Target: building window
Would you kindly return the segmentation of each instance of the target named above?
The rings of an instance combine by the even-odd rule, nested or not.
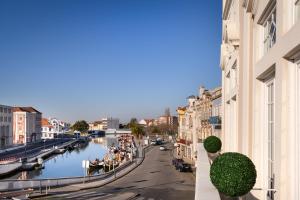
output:
[[[267,53],[270,49],[276,42],[276,8],[275,6],[273,10],[267,18],[264,24],[263,23],[264,29],[264,52]]]
[[[273,79],[269,81],[268,81],[266,87],[267,85],[267,124],[268,144],[268,148],[267,153],[268,151],[268,187],[267,198],[268,200],[272,200],[274,199],[275,179],[275,172],[274,168],[275,164],[274,165],[275,155],[275,141],[274,120],[274,115],[275,117],[274,108],[274,79]]]
[[[3,107],[0,107],[0,113],[4,112],[3,111]]]

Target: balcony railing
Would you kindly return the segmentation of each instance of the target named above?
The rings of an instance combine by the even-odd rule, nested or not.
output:
[[[221,120],[220,116],[213,116],[209,118],[209,123],[214,125],[219,124],[221,124]]]

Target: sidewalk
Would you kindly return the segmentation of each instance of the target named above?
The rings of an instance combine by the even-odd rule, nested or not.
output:
[[[210,164],[208,158],[207,153],[204,148],[203,143],[198,143],[197,146],[197,153],[198,151],[197,158],[198,158],[196,162],[196,177],[195,200],[220,200],[220,197],[218,191],[213,185],[211,182],[210,177]]]

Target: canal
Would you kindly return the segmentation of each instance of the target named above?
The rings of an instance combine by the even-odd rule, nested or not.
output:
[[[107,152],[108,147],[117,142],[116,138],[112,137],[107,137],[103,138],[95,138],[86,144],[79,147],[71,151],[67,151],[63,154],[55,155],[45,160],[44,161],[44,168],[36,170],[19,172],[12,176],[7,179],[31,179],[50,178],[84,176],[84,171],[82,167],[82,160],[88,160],[103,159],[103,158]],[[94,171],[89,174],[93,174],[92,175],[104,173],[101,169],[100,171]]]

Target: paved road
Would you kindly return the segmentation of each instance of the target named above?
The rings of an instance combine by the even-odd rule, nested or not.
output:
[[[48,199],[91,199],[89,200],[102,199],[111,200],[116,199],[120,200],[125,199],[148,200],[166,200],[183,199],[185,200],[194,199],[195,179],[191,173],[182,173],[175,170],[171,163],[171,150],[164,151],[160,151],[158,146],[156,146],[148,152],[144,161],[139,167],[125,176],[115,181],[100,188],[85,190],[64,194],[58,194],[54,196],[48,197]]]

